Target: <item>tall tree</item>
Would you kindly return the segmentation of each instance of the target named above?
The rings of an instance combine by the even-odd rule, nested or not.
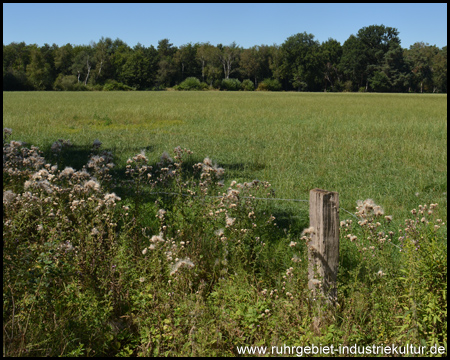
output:
[[[91,70],[96,66],[92,47],[88,46],[84,46],[78,53],[75,57],[71,68],[72,72],[77,78],[77,82],[87,85],[91,74]]]
[[[221,51],[219,48],[207,43],[200,46],[197,52],[197,58],[201,61],[203,70],[202,71],[202,77],[203,81],[207,81],[212,87],[214,82],[221,78],[222,72],[222,65],[220,61],[220,55]]]
[[[290,37],[282,44],[281,49],[283,55],[282,72],[282,76],[289,79],[292,86],[298,90],[298,91],[307,89],[312,90],[321,86],[321,82],[319,52],[319,42],[314,40],[314,35],[305,33],[299,33]]]
[[[418,42],[410,46],[410,50],[406,51],[405,55],[408,60],[410,64],[413,77],[416,83],[419,84],[420,92],[421,93],[432,88],[433,62],[433,58],[437,55],[439,51],[437,47],[426,44],[422,42]]]
[[[98,42],[94,44],[93,49],[93,57],[96,64],[95,69],[93,69],[93,77],[96,83],[102,84],[108,79],[114,78],[114,70],[112,61],[113,47],[113,42],[110,38],[106,38],[102,37]]]
[[[149,60],[145,55],[145,49],[142,45],[138,43],[134,48],[132,53],[128,56],[126,61],[123,67],[122,74],[122,78],[125,84],[129,86],[134,87],[137,89],[143,89],[149,87],[149,72],[148,74],[150,64]]]
[[[173,58],[178,48],[172,46],[174,45],[168,41],[170,39],[163,39],[158,42],[158,46],[157,48],[159,60],[158,65],[158,70],[156,78],[157,83],[159,87],[166,87],[172,85],[172,81],[176,72],[176,69]]]
[[[268,58],[269,65],[273,78],[277,80],[281,80],[284,76],[283,71],[284,73],[283,62],[283,55],[281,47],[275,44],[269,47],[269,60]]]
[[[262,65],[262,61],[261,54],[259,50],[259,46],[254,46],[250,48],[242,50],[240,58],[240,70],[242,74],[248,77],[254,80],[255,89],[257,86],[258,81],[258,76],[260,72]]]
[[[370,80],[373,76],[380,77],[380,69],[383,64],[385,54],[390,50],[397,48],[400,44],[399,34],[397,29],[390,27],[386,27],[383,25],[371,25],[373,26],[363,27],[358,31],[357,36],[351,35],[347,41],[343,44],[343,54],[341,60],[341,67],[346,75],[355,83],[357,83],[359,88],[364,87],[368,92]]]
[[[336,40],[330,38],[320,46],[320,50],[322,61],[322,68],[324,83],[324,91],[328,90],[327,89],[327,85],[329,84],[333,92],[335,84],[339,79],[339,75],[338,66],[340,62],[342,55],[343,50],[341,44]]]
[[[30,52],[33,47],[24,43],[25,42],[17,43],[13,42],[8,45],[3,45],[3,90],[28,90],[32,89],[32,85],[29,82],[26,73],[26,68],[31,60]]]
[[[222,48],[219,54],[219,58],[222,64],[224,72],[224,78],[229,79],[229,75],[237,69],[232,65],[238,63],[241,50],[236,44],[237,43],[233,42],[231,44]]]
[[[27,77],[32,85],[36,90],[41,90],[50,89],[52,84],[51,68],[50,64],[46,63],[45,59],[40,49],[37,46],[31,50],[31,62],[27,65],[26,70]]]
[[[390,49],[384,55],[383,60],[377,69],[369,80],[370,86],[374,91],[383,92],[391,91],[402,92],[406,90],[408,86],[410,77],[408,73],[408,67],[403,58],[403,51],[400,45],[392,45]]]
[[[174,56],[174,62],[179,72],[178,80],[181,82],[187,77],[197,77],[199,74],[199,69],[196,58],[197,54],[197,50],[198,44],[193,45],[192,43],[188,43],[188,44],[180,46],[177,50]]]
[[[68,75],[71,73],[71,67],[73,63],[73,49],[72,45],[68,43],[68,44],[65,45],[55,50],[55,67],[57,71],[59,74]]]
[[[433,72],[432,78],[434,86],[433,92],[436,91],[447,93],[447,45],[438,51],[438,52],[433,58],[432,66]]]
[[[124,77],[123,70],[124,66],[132,52],[132,50],[126,43],[121,40],[117,38],[113,42],[111,46],[111,55],[110,59],[113,69],[114,75],[112,79],[121,82],[125,82]]]

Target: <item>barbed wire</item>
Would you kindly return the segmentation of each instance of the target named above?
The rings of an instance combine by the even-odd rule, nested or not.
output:
[[[277,201],[284,201],[301,202],[305,202],[309,203],[309,200],[301,199],[296,199],[274,198],[266,198],[249,196],[245,196],[244,199],[260,200]],[[151,192],[151,194],[156,194],[175,195],[188,196],[195,197],[199,197],[199,195],[187,194],[183,193],[163,192]],[[358,219],[358,217],[354,214],[347,210],[341,207],[339,209],[344,211],[355,218]],[[204,195],[205,197],[216,198],[221,198],[224,196]]]
[[[249,196],[251,197],[245,196],[247,197],[241,197],[245,199],[266,200],[273,201],[271,200],[280,201],[285,201],[304,202],[308,202],[309,204],[309,200],[301,199],[295,199],[273,198],[264,198]],[[183,193],[163,192],[151,192],[151,194],[157,194],[174,195],[178,195],[195,197],[199,197],[199,195],[187,194]],[[359,219],[356,215],[345,209],[341,207],[338,208],[341,210],[343,210],[350,215],[356,219],[359,220]],[[205,197],[214,198],[221,198],[224,196],[204,195]],[[396,247],[401,250],[403,249],[399,246],[391,242],[386,242]]]

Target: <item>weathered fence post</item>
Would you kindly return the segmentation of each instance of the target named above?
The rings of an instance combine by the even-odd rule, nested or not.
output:
[[[309,289],[311,289],[315,298],[319,290],[326,297],[329,303],[334,303],[337,297],[337,277],[339,257],[339,197],[338,193],[319,189],[314,189],[310,191],[310,227],[312,227],[311,240],[308,247],[308,254],[309,262],[308,269]]]

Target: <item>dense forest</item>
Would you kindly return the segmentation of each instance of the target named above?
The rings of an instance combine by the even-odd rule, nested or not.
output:
[[[179,90],[221,89],[225,90],[319,91],[417,92],[447,93],[447,45],[440,49],[435,46],[418,42],[406,49],[401,48],[398,29],[382,25],[373,25],[359,29],[357,35],[351,35],[343,44],[331,38],[320,44],[313,35],[305,32],[290,36],[282,45],[256,45],[250,48],[241,48],[234,42],[228,45],[204,43],[187,44],[176,47],[167,39],[160,40],[157,47],[138,44],[132,48],[120,39],[101,38],[98,42],[92,42],[88,45],[45,45],[40,47],[35,44],[27,45],[23,42],[3,45],[3,91],[36,90],[160,90],[168,88]]]

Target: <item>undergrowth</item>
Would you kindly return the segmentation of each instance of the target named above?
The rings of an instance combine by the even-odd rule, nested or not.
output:
[[[439,204],[419,205],[400,228],[393,228],[391,218],[370,199],[358,202],[354,218],[341,221],[340,258],[336,306],[321,305],[320,299],[313,298],[308,287],[308,229],[301,234],[280,229],[268,205],[257,199],[274,197],[270,183],[257,180],[226,185],[222,179],[225,170],[208,158],[193,164],[191,150],[176,147],[172,155],[163,153],[158,163],[150,164],[144,151],[127,160],[124,180],[113,177],[114,154],[101,150],[101,141],[95,140],[86,164],[81,170],[61,166],[65,148],[73,146],[70,141],[60,139],[51,146],[54,157],[48,162],[38,148],[9,139],[12,131],[4,128],[3,158],[3,356],[237,356],[241,346],[371,345],[394,344],[400,345],[447,346],[447,236],[445,220],[436,218],[434,211]]]

